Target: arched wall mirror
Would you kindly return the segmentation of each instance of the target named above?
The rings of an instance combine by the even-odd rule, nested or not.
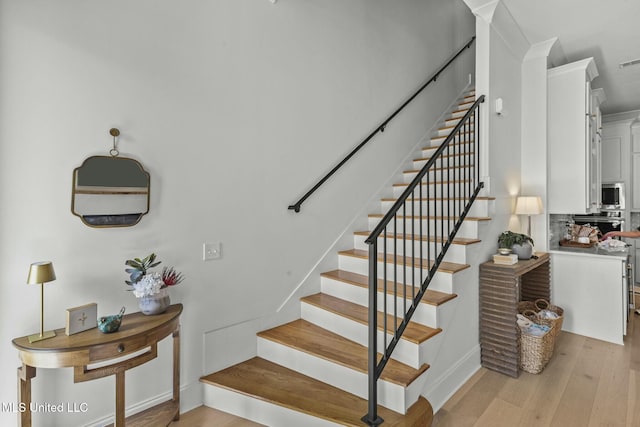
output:
[[[135,225],[149,211],[150,199],[150,176],[138,161],[128,158],[118,157],[114,141],[114,148],[111,156],[93,156],[86,159],[73,173],[72,203],[71,208],[72,213],[78,216],[86,225],[94,227],[121,227]]]

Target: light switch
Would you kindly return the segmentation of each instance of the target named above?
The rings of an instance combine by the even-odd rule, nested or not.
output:
[[[221,258],[221,242],[208,242],[203,243],[203,261],[213,260]]]

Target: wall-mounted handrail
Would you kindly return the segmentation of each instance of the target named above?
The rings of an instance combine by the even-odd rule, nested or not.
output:
[[[379,126],[377,127],[341,161],[333,168],[321,179],[304,195],[295,203],[287,207],[289,210],[293,210],[297,213],[300,212],[301,205],[339,169],[375,136],[379,133],[383,132],[388,124],[431,83],[436,81],[439,76],[456,58],[462,54],[464,50],[470,48],[476,37],[474,36],[461,48],[437,71],[411,96]]]

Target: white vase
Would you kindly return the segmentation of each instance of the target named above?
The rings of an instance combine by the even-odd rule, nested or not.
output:
[[[138,302],[140,310],[143,314],[148,315],[155,315],[163,313],[166,311],[170,304],[170,298],[169,293],[167,288],[163,288],[156,294],[142,297],[138,298]]]

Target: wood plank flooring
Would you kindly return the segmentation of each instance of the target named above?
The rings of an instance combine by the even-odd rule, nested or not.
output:
[[[621,346],[565,332],[559,335],[553,358],[541,374],[535,375],[524,372],[516,379],[482,368],[434,415],[433,427],[597,427],[601,426],[620,427],[640,426],[640,316],[632,313],[625,345]]]
[[[205,406],[201,406],[181,415],[180,420],[172,422],[168,427],[265,427],[261,424],[259,424],[246,419],[242,418]]]

